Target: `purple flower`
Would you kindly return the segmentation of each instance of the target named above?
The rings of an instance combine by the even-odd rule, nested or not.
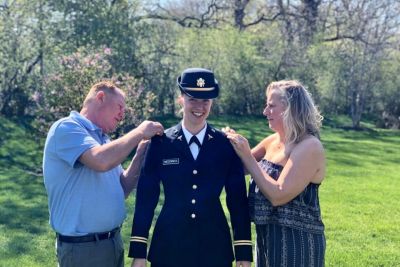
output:
[[[40,96],[40,93],[37,91],[36,90],[32,96],[32,98],[35,102],[39,102],[41,94]]]
[[[107,47],[104,49],[104,54],[109,55],[111,55],[112,51],[112,49]]]

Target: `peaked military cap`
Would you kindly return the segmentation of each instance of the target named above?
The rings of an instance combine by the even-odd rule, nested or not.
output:
[[[182,93],[194,98],[201,99],[212,99],[217,97],[219,93],[219,86],[217,81],[214,76],[213,72],[209,70],[201,68],[188,68],[182,72],[181,76],[177,77],[177,82],[178,86]]]

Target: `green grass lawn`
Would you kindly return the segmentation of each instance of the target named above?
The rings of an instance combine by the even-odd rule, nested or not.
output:
[[[337,128],[325,127],[322,132],[322,140],[326,149],[328,164],[326,179],[320,188],[320,200],[327,239],[326,266],[400,266],[400,151],[400,132],[374,129],[366,131],[350,131]],[[47,200],[41,173],[41,167],[43,139],[32,135],[24,128],[0,117],[0,266],[56,266],[54,247],[54,234],[48,224]],[[218,128],[228,125],[247,136],[253,145],[270,133],[265,120],[260,117],[213,117],[209,121]],[[134,193],[127,200],[128,217],[122,231],[127,251],[134,204]],[[172,126],[178,119],[163,119],[165,126]],[[126,257],[126,266],[130,266],[131,260]]]

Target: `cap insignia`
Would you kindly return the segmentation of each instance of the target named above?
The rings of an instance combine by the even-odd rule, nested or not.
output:
[[[204,87],[205,85],[205,80],[203,78],[199,78],[198,80],[197,78],[197,86],[200,87]]]

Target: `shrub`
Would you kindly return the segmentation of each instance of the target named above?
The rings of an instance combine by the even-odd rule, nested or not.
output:
[[[99,51],[92,51],[83,47],[76,52],[67,56],[62,56],[59,60],[59,64],[57,72],[46,76],[44,80],[43,87],[32,95],[32,99],[36,102],[36,106],[32,112],[35,114],[34,126],[40,133],[45,134],[52,123],[57,120],[68,115],[71,110],[79,111],[88,91],[93,84],[102,80],[111,80],[120,88],[124,90],[127,96],[127,109],[124,122],[117,128],[116,135],[120,134],[136,125],[142,120],[153,113],[152,104],[156,96],[150,92],[146,93],[140,81],[132,76],[128,73],[114,73],[113,68],[109,60],[113,51],[109,48],[104,48]]]

